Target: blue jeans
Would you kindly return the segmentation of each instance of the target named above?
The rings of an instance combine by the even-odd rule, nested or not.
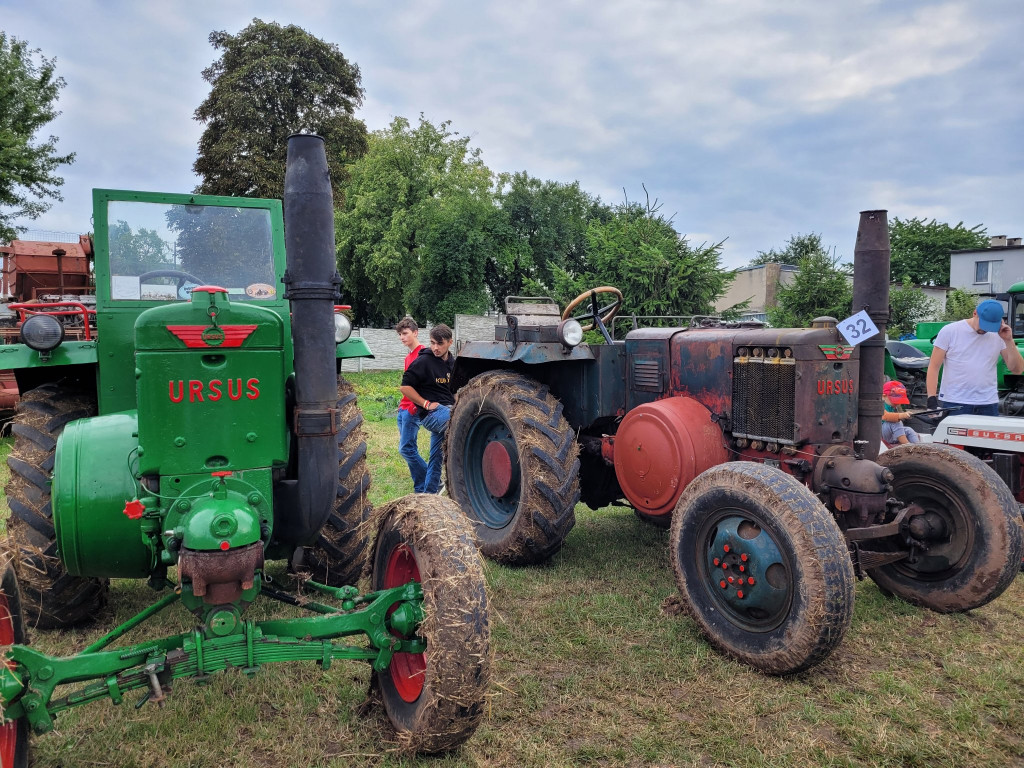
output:
[[[414,492],[419,493],[425,492],[426,484],[427,464],[419,453],[418,442],[419,423],[415,415],[403,409],[398,409],[397,420],[399,435],[399,453],[407,462],[414,487]]]
[[[960,410],[951,415],[968,415],[999,416],[998,403],[982,404],[964,404],[941,400],[940,399],[939,404],[941,408],[960,408]]]
[[[441,471],[443,460],[443,449],[444,437],[450,420],[451,410],[449,406],[439,404],[436,409],[427,412],[427,415],[419,420],[419,425],[431,432],[431,439],[426,474],[425,493],[435,494],[440,490],[441,480]]]

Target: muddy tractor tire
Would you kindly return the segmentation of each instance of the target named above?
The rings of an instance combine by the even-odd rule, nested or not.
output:
[[[573,433],[562,414],[562,404],[551,395],[547,387],[523,375],[505,371],[492,371],[476,377],[458,392],[448,432],[446,449],[447,483],[450,496],[459,503],[474,526],[479,547],[486,557],[508,565],[522,565],[543,562],[559,549],[575,522],[574,510],[580,496],[578,448]]]
[[[4,555],[0,567],[0,657],[6,658],[5,649],[14,644],[26,644],[26,638],[20,593],[14,567],[8,556]],[[29,727],[26,718],[22,717],[16,720],[0,723],[0,767],[25,768],[29,763]],[[8,666],[15,666],[13,662],[7,661]]]
[[[908,522],[908,533],[924,541],[929,548],[914,557],[869,570],[869,575],[882,589],[912,603],[943,613],[967,611],[982,606],[999,596],[1010,584],[1019,571],[1024,550],[1024,530],[1017,504],[1006,485],[992,469],[979,459],[966,452],[949,446],[932,444],[909,444],[896,447],[880,455],[877,462],[894,472],[893,495],[904,504],[918,506],[924,512]]]
[[[54,383],[46,383],[23,394],[12,422],[14,445],[6,461],[11,471],[6,494],[11,513],[7,523],[8,536],[5,546],[14,564],[20,584],[25,621],[31,628],[54,629],[67,627],[93,620],[107,599],[107,579],[70,576],[58,557],[50,494],[50,479],[53,472],[57,439],[67,424],[77,419],[94,416],[97,411],[95,396]]]
[[[337,408],[341,411],[340,422],[342,426],[337,435],[339,464],[338,489],[333,511],[319,534],[316,544],[304,550],[303,562],[315,581],[335,586],[355,584],[364,569],[368,553],[369,528],[372,508],[367,495],[370,484],[370,475],[366,465],[367,446],[363,429],[363,419],[352,385],[339,375]]]
[[[830,514],[808,488],[780,470],[751,462],[732,462],[713,467],[692,480],[677,503],[673,515],[670,552],[677,585],[688,606],[688,611],[710,642],[725,653],[765,673],[780,675],[795,673],[820,663],[838,646],[850,624],[854,602],[854,571],[842,533]]]
[[[492,663],[488,599],[482,561],[475,544],[472,527],[454,501],[433,495],[415,494],[393,501],[378,510],[380,521],[375,542],[371,588],[378,590],[420,581],[423,593],[423,619],[415,633],[427,642],[425,653],[396,653],[388,669],[373,675],[373,687],[378,691],[404,751],[435,753],[448,751],[462,744],[472,735],[482,719]]]

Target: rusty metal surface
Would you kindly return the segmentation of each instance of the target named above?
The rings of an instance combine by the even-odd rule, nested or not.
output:
[[[882,388],[884,377],[885,334],[889,317],[890,245],[886,210],[862,211],[858,228],[854,257],[853,314],[865,309],[880,332],[859,344],[862,364],[860,375],[859,398],[860,423],[858,429],[858,437],[867,442],[865,456],[870,459],[877,458],[881,442]]]
[[[262,541],[251,545],[226,551],[196,551],[183,548],[179,554],[178,569],[179,585],[187,581],[191,581],[193,594],[203,598],[205,603],[213,605],[228,604],[241,598],[243,590],[251,589],[254,583],[255,571],[263,567],[264,553]]]
[[[79,294],[92,291],[89,263],[92,252],[92,242],[88,236],[82,235],[78,243],[68,243],[14,240],[8,246],[0,246],[0,292],[21,301],[31,300],[44,293],[51,292]]]

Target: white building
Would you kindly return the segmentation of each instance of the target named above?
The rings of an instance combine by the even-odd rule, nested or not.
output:
[[[981,294],[996,294],[1006,292],[1011,285],[1024,280],[1024,246],[1020,237],[1009,238],[1004,235],[990,237],[990,247],[981,249],[955,250],[951,252],[950,263],[950,283],[951,287]]]

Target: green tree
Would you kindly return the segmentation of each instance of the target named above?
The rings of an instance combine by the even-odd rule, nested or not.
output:
[[[852,287],[837,257],[821,248],[801,258],[798,270],[791,285],[779,287],[775,306],[767,308],[768,321],[775,327],[806,327],[816,317],[825,315],[841,319],[849,316],[852,302]]]
[[[64,79],[55,75],[55,59],[44,58],[38,49],[29,49],[27,44],[0,31],[0,243],[12,240],[26,228],[13,226],[17,218],[35,219],[53,205],[45,200],[62,200],[59,190],[65,180],[54,173],[58,167],[73,162],[75,154],[57,155],[57,138],[52,135],[43,140],[38,136],[39,131],[61,113],[54,108],[59,92],[65,85]]]
[[[482,215],[480,206],[493,205],[492,175],[480,158],[480,150],[469,146],[469,139],[450,130],[450,121],[435,126],[422,116],[414,129],[406,118],[396,117],[387,129],[370,134],[368,152],[351,166],[351,176],[342,205],[335,216],[339,266],[346,301],[354,306],[357,322],[383,324],[394,322],[410,308],[410,285],[425,286],[436,276],[426,273],[418,280],[419,272],[427,267],[421,260],[423,246],[429,246],[432,269],[444,255],[439,251],[441,242],[453,242],[441,232],[445,224],[459,227],[472,242],[479,242],[480,232],[468,233],[464,229],[471,224],[496,230],[493,218]],[[475,266],[470,270],[480,300],[459,300],[460,306],[486,306],[482,267],[478,273]],[[434,320],[434,310],[415,299],[411,302],[425,311],[418,319]]]
[[[979,300],[979,295],[960,289],[953,289],[947,293],[945,309],[941,318],[942,321],[954,321],[971,318]]]
[[[644,205],[628,201],[613,208],[609,220],[592,219],[587,230],[587,265],[579,275],[573,276],[563,269],[557,271],[556,296],[563,304],[590,287],[613,284],[624,293],[626,310],[639,315],[688,315],[713,313],[714,301],[722,296],[735,274],[720,267],[721,243],[694,247],[674,229],[670,221],[660,214],[658,203]]]
[[[909,280],[904,280],[902,286],[890,291],[890,304],[891,312],[889,324],[889,335],[893,338],[914,332],[917,322],[932,319],[938,314],[938,306],[935,301],[927,297],[921,289],[913,286]]]
[[[500,212],[489,198],[467,194],[451,194],[432,203],[424,226],[418,234],[419,268],[406,289],[406,305],[414,316],[434,322],[443,322],[453,326],[456,313],[479,314],[488,308],[488,296],[482,288],[485,264],[492,259],[501,242],[500,231],[504,224]]]
[[[128,222],[120,220],[109,227],[110,270],[112,274],[137,276],[154,269],[172,267],[172,249],[171,244],[163,240],[155,230],[144,228],[133,230]]]
[[[192,168],[203,179],[196,191],[205,194],[282,198],[288,135],[295,133],[315,133],[324,137],[336,199],[340,197],[348,163],[361,156],[366,148],[366,125],[353,114],[363,101],[359,66],[348,61],[336,45],[322,41],[295,25],[282,26],[257,19],[235,36],[219,30],[210,34],[209,41],[222,55],[201,73],[212,89],[193,116],[206,125],[199,143],[198,157]]]
[[[556,269],[571,275],[578,275],[585,269],[587,257],[587,230],[590,222],[595,219],[606,221],[611,218],[611,208],[581,189],[577,181],[567,184],[551,181],[542,181],[523,172],[512,175],[503,174],[499,179],[497,201],[507,220],[509,229],[502,244],[488,261],[485,279],[492,298],[499,303],[507,295],[548,295],[554,286]]]
[[[812,233],[807,235],[798,234],[790,237],[785,246],[780,250],[773,249],[766,251],[758,251],[756,257],[749,262],[749,266],[755,266],[774,263],[797,265],[806,257],[824,251],[820,234]]]
[[[988,237],[982,224],[967,229],[961,221],[955,226],[917,218],[904,220],[894,217],[889,223],[889,230],[891,250],[891,275],[893,280],[901,282],[906,279],[920,285],[948,285],[950,278],[950,251],[988,247]]]

